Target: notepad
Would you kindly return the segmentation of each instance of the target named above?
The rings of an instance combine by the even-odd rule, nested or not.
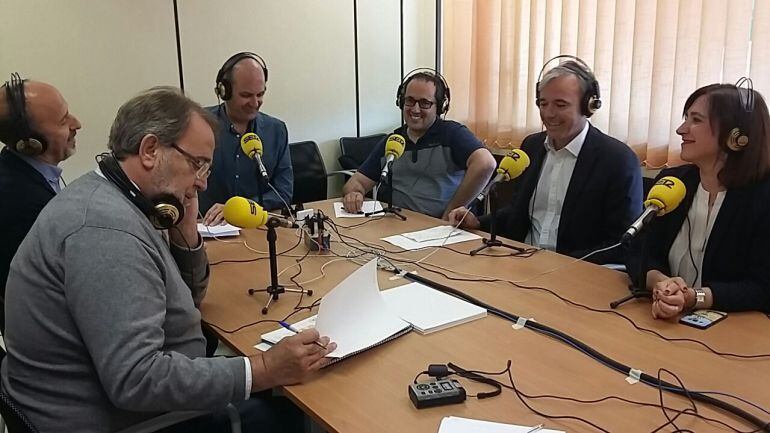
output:
[[[452,416],[443,418],[439,427],[438,433],[526,433],[532,430],[533,426],[525,426],[484,421]],[[538,429],[537,433],[566,433],[563,431],[554,430],[548,429]]]
[[[239,228],[229,224],[215,225],[211,226],[207,226],[201,223],[197,223],[197,229],[202,238],[206,238],[221,237],[236,236],[240,234],[240,230]]]
[[[386,303],[399,317],[410,323],[419,334],[428,334],[485,317],[487,314],[487,310],[458,298],[431,288],[419,283],[411,283],[383,291],[382,294]]]
[[[317,315],[294,324],[300,330],[315,327],[322,336],[327,336],[337,344],[337,348],[326,356],[332,360],[328,365],[383,344],[409,332],[413,328],[408,322],[402,319],[388,307],[380,292],[377,280],[377,265],[375,259],[355,271],[324,296]],[[283,338],[292,334],[292,332],[281,328],[261,336],[262,340],[274,344]]]

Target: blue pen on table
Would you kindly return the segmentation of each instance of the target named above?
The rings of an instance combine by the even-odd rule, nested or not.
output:
[[[300,331],[295,328],[291,325],[286,322],[282,321],[277,322],[284,328],[296,334],[300,333]],[[327,349],[327,347],[319,342],[320,341],[314,341],[313,343],[320,347],[324,349]]]

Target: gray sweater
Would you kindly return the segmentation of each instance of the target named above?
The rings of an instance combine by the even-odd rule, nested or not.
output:
[[[5,338],[8,354],[2,365],[2,387],[14,398],[40,431],[104,432],[118,430],[164,411],[218,408],[245,398],[245,371],[243,358],[205,358],[205,343],[201,331],[200,315],[195,304],[202,299],[208,277],[207,258],[203,249],[191,252],[168,245],[161,232],[154,229],[146,217],[107,180],[92,171],[72,183],[43,210],[13,259],[7,286],[6,304],[7,326]]]

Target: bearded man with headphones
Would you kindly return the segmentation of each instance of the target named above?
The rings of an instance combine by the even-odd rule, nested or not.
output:
[[[302,431],[303,415],[285,399],[250,393],[301,381],[320,367],[326,354],[337,347],[322,337],[323,349],[314,343],[320,338],[316,331],[305,331],[284,340],[269,350],[250,357],[207,358],[198,307],[205,295],[209,272],[205,248],[197,230],[198,192],[205,190],[214,150],[216,120],[205,110],[173,88],[159,86],[128,100],[120,109],[109,133],[109,151],[97,157],[98,169],[76,180],[50,202],[32,227],[11,264],[7,287],[8,324],[5,339],[8,351],[2,367],[2,387],[40,431],[104,432],[121,430],[155,416],[159,411],[210,410],[214,414],[186,422],[181,431],[222,431],[221,426],[229,424],[223,409],[231,401],[252,424],[242,431]]]
[[[524,139],[521,148],[530,156],[531,164],[518,179],[517,192],[509,205],[497,213],[495,222],[500,235],[536,246],[579,258],[595,250],[614,245],[632,222],[642,213],[642,187],[640,163],[633,151],[625,144],[603,133],[588,122],[588,118],[601,107],[600,91],[598,81],[585,63],[576,56],[562,55],[551,59],[542,67],[536,87],[536,100],[545,131],[530,135]],[[592,256],[587,260],[597,263],[623,263],[624,256],[618,247]],[[463,227],[488,230],[492,216],[487,215],[479,219],[469,213],[463,222]],[[463,208],[452,210],[449,221],[457,224],[464,213]],[[570,59],[543,74],[547,65],[564,57]]]
[[[59,164],[75,153],[76,134],[81,125],[77,118],[69,112],[68,105],[58,90],[53,86],[43,82],[23,80],[18,74],[12,74],[11,79],[0,87],[0,141],[6,145],[0,152],[0,195],[2,202],[0,209],[0,331],[5,332],[4,299],[5,287],[11,260],[25,236],[43,208],[61,189],[61,169]]]
[[[444,78],[436,70],[420,68],[407,74],[397,90],[396,105],[401,109],[404,125],[394,130],[394,134],[402,135],[406,144],[404,154],[392,163],[392,200],[394,205],[439,218],[446,218],[448,212],[456,207],[468,204],[485,186],[496,166],[494,157],[469,129],[457,122],[440,118],[450,109],[450,90]],[[376,147],[343,188],[343,204],[348,212],[359,212],[363,204],[363,197],[378,183],[385,158],[385,141]]]
[[[233,196],[242,196],[252,199],[268,210],[280,209],[291,203],[293,192],[293,172],[288,144],[288,132],[284,122],[260,111],[267,90],[268,70],[266,62],[257,54],[250,52],[240,52],[227,59],[217,73],[214,90],[220,104],[206,108],[215,116],[219,124],[212,172],[207,191],[201,194],[201,209],[204,214],[204,223],[213,225],[222,222],[224,203]],[[259,172],[257,162],[249,157],[241,148],[241,138],[248,133],[254,133],[261,139],[263,147],[261,158],[267,173],[266,179]]]

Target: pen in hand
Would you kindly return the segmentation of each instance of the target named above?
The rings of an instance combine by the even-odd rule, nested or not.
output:
[[[286,322],[282,321],[277,322],[284,328],[296,334],[300,333],[301,332]],[[319,342],[320,341],[314,341],[313,343],[318,346],[324,349],[327,349],[327,347]]]

